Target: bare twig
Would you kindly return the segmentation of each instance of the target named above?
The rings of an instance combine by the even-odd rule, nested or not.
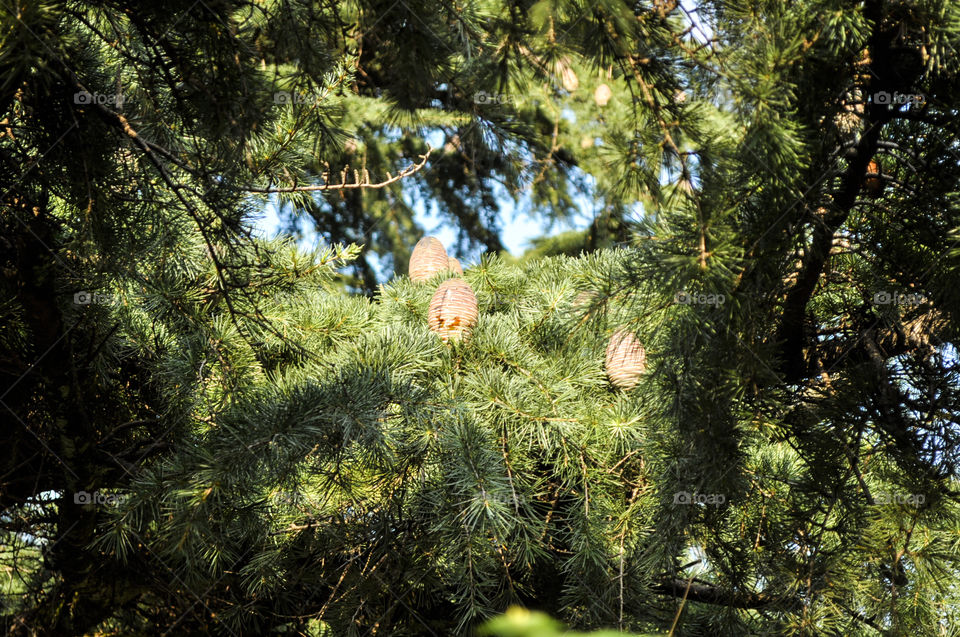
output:
[[[345,178],[346,170],[342,173],[343,178],[341,184],[331,184],[300,186],[256,188],[250,187],[243,189],[249,192],[264,193],[279,193],[325,191],[357,189],[381,189],[417,172],[424,167],[433,149],[428,144],[426,154],[420,155],[421,161],[402,170],[396,175],[391,176],[388,171],[388,180],[376,183],[370,183],[368,174],[365,169],[362,180],[354,170],[354,183],[347,183]]]

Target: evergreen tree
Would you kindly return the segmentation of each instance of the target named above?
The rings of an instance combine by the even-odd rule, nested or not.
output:
[[[959,152],[957,122],[960,7],[944,0],[839,0],[621,3],[234,2],[172,1],[162,6],[118,1],[0,3],[0,266],[0,408],[4,416],[0,495],[3,627],[11,634],[199,634],[464,635],[513,604],[545,611],[576,627],[681,635],[956,635],[960,547],[956,269],[960,263]],[[445,343],[427,327],[431,298],[450,270],[418,283],[405,276],[421,203],[458,227],[458,255],[478,245],[489,251],[461,275],[477,295],[479,318],[469,337]],[[497,213],[509,197],[549,225],[573,216],[582,197],[595,207],[592,227],[540,240],[523,259],[503,255]],[[318,231],[325,241],[312,250],[257,234],[253,218],[267,205],[280,206],[291,230]],[[639,377],[618,382],[608,345],[639,342],[646,354]],[[516,613],[486,629],[516,634]],[[379,277],[374,254],[396,275]]]

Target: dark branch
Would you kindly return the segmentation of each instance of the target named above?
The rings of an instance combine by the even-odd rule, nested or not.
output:
[[[691,601],[696,602],[745,609],[759,609],[775,607],[780,607],[786,610],[794,610],[800,606],[800,601],[792,598],[771,596],[763,593],[743,592],[724,590],[709,584],[690,582],[681,578],[672,578],[664,581],[654,586],[653,590],[658,593],[678,598],[685,598]]]

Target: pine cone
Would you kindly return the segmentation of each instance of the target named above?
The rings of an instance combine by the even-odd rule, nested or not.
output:
[[[606,371],[611,382],[616,386],[622,389],[629,390],[636,386],[641,376],[646,369],[645,359],[646,355],[645,350],[632,332],[622,329],[614,333],[606,350]]]
[[[585,309],[591,305],[598,296],[596,292],[592,290],[582,290],[577,294],[572,303],[572,308],[579,310]]]
[[[468,337],[478,318],[478,306],[477,299],[470,285],[459,278],[452,278],[443,282],[437,289],[432,298],[428,312],[428,324],[431,331],[437,332],[445,343],[451,339],[460,340]]]
[[[579,79],[571,67],[569,58],[563,57],[556,63],[557,73],[561,79],[561,84],[566,91],[572,93],[576,91],[579,87]]]
[[[612,91],[607,84],[600,84],[596,89],[594,93],[594,100],[598,107],[605,107],[611,98],[612,96]]]
[[[867,171],[868,175],[864,181],[864,187],[867,194],[871,197],[877,197],[882,194],[884,187],[884,182],[882,178],[882,168],[878,161],[872,160],[868,163]]]
[[[447,270],[452,271],[458,274],[462,275],[463,271],[462,267],[458,259],[449,256],[448,261]]]
[[[409,264],[409,275],[411,280],[417,282],[426,281],[436,274],[448,268],[448,256],[442,244],[437,238],[430,236],[424,236],[416,245],[411,256]]]

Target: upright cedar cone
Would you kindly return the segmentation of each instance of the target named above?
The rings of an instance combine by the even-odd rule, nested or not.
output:
[[[864,188],[867,194],[872,197],[877,197],[881,195],[884,188],[884,183],[882,177],[882,169],[880,163],[875,160],[871,160],[868,165],[867,170],[868,175],[864,181]]]
[[[443,282],[437,289],[431,300],[428,312],[428,324],[431,331],[437,332],[445,343],[452,339],[457,340],[466,339],[477,322],[478,316],[478,305],[476,297],[470,285],[460,278],[452,278]]]
[[[409,264],[409,275],[411,280],[417,282],[426,281],[436,274],[448,268],[448,256],[442,244],[437,238],[430,236],[424,236],[416,245],[411,256]]]
[[[579,87],[579,79],[571,67],[569,58],[563,57],[556,64],[558,72],[560,76],[562,85],[565,90],[571,93],[575,92]]]
[[[612,96],[612,91],[608,85],[604,83],[599,85],[594,92],[594,100],[598,107],[605,107],[611,98]]]
[[[449,257],[448,260],[447,270],[449,270],[461,275],[463,274],[463,270],[461,265],[457,258]]]
[[[646,357],[645,350],[632,332],[622,329],[614,333],[606,350],[606,371],[611,382],[616,386],[622,389],[628,390],[636,386],[646,368],[645,361]]]
[[[596,292],[592,290],[582,290],[577,294],[572,303],[572,307],[577,310],[583,310],[590,306],[598,296]]]

